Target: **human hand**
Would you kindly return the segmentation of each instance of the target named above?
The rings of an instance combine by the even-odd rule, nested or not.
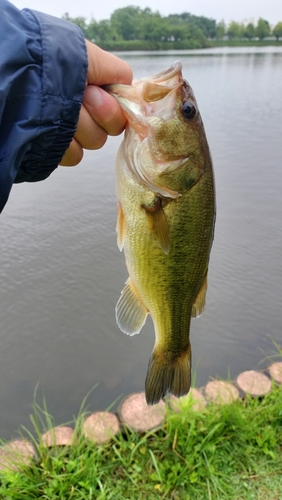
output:
[[[60,163],[63,166],[73,166],[78,164],[81,160],[83,156],[83,149],[99,149],[104,145],[109,135],[115,136],[120,134],[123,130],[126,124],[126,120],[117,101],[99,86],[103,85],[117,83],[130,84],[132,80],[132,71],[130,67],[126,62],[111,54],[101,49],[92,43],[86,40],[87,53],[88,57],[88,69],[86,87],[83,99],[76,131],[73,138]]]

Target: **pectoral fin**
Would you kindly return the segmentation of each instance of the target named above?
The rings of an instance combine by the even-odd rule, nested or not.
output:
[[[169,229],[168,222],[164,211],[162,205],[162,200],[160,197],[156,197],[154,201],[151,205],[142,205],[142,207],[145,211],[147,216],[150,227],[156,239],[158,245],[165,254],[169,253],[170,246]]]
[[[205,307],[206,300],[207,284],[207,272],[204,278],[200,289],[193,304],[192,309],[192,317],[196,318],[200,316],[203,312]]]
[[[116,313],[116,321],[120,329],[125,333],[131,336],[139,333],[145,322],[148,312],[141,300],[136,290],[132,284],[129,277],[117,303],[115,311]]]
[[[118,212],[116,228],[117,236],[117,244],[120,251],[122,251],[124,245],[125,231],[125,223],[124,216],[120,202],[118,205]]]

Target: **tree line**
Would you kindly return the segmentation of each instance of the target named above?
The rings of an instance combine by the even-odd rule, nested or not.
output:
[[[256,24],[251,23],[245,24],[233,21],[226,25],[223,21],[219,22],[204,16],[196,16],[185,12],[181,14],[171,14],[167,16],[161,16],[159,12],[154,12],[149,8],[142,9],[134,6],[129,6],[114,11],[108,20],[97,21],[93,18],[88,22],[86,18],[82,17],[71,18],[67,13],[62,17],[76,24],[82,29],[85,37],[105,49],[112,50],[186,48],[202,48],[212,46],[214,41],[230,40],[252,40],[257,39],[261,41],[269,37],[275,37],[278,42],[282,36],[282,22],[278,22],[272,29],[268,21],[260,18]]]
[[[251,40],[256,38],[260,40],[264,40],[264,39],[272,36],[276,38],[277,42],[282,36],[282,22],[279,22],[272,28],[267,20],[260,18],[255,26],[253,23],[244,24],[233,21],[232,20],[227,27],[224,22],[218,23],[217,28],[217,38],[227,36],[230,41],[235,39],[240,40],[246,39],[247,40]]]

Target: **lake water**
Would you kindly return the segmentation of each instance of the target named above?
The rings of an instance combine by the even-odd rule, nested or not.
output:
[[[81,165],[75,168],[60,168],[47,180],[41,183],[14,186],[10,199],[1,217],[0,362],[0,436],[8,439],[21,424],[31,427],[29,419],[34,391],[38,384],[37,399],[40,405],[44,394],[48,409],[57,424],[65,422],[77,414],[83,398],[92,387],[98,384],[87,400],[89,410],[105,409],[120,395],[143,390],[149,357],[154,343],[153,327],[150,318],[139,335],[127,338],[115,324],[114,307],[127,276],[123,255],[117,250],[115,233],[116,207],[114,176],[115,153],[122,137],[110,138],[103,150],[86,153]],[[235,377],[243,370],[264,368],[275,351],[273,340],[281,344],[282,236],[282,48],[259,48],[221,49],[151,54],[137,53],[119,54],[132,65],[136,77],[153,74],[166,68],[177,59],[182,61],[186,78],[194,89],[204,122],[213,158],[217,192],[217,218],[215,238],[211,256],[206,312],[200,319],[192,321],[191,333],[193,366],[197,373],[196,385],[203,385],[212,377]]]

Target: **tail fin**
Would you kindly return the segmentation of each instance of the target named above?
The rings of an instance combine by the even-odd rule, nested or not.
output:
[[[149,364],[147,374],[145,385],[145,390],[146,400],[148,405],[153,405],[155,404],[168,393],[174,394],[177,397],[187,394],[190,388],[191,380],[191,355],[190,344],[187,350],[175,359],[171,360],[166,357],[165,353],[157,353],[153,351]]]

